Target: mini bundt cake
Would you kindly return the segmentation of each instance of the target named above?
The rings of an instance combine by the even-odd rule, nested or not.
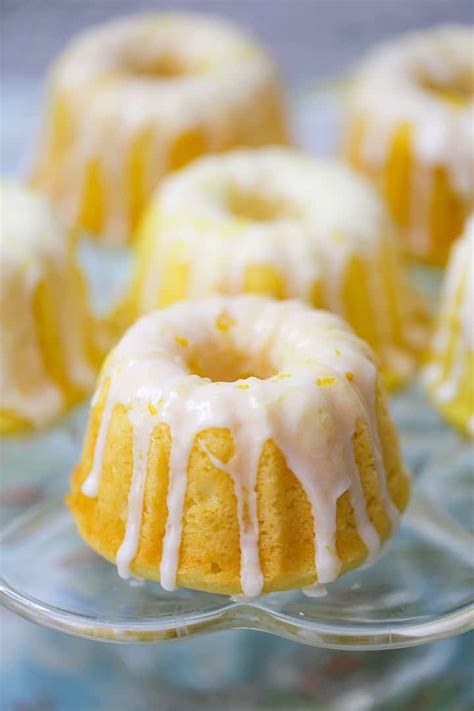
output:
[[[404,382],[414,369],[416,352],[424,342],[424,319],[417,296],[405,279],[396,242],[392,237],[392,226],[380,199],[366,180],[339,163],[311,158],[287,148],[263,148],[203,158],[166,180],[158,190],[141,224],[136,278],[131,299],[131,313],[144,313],[177,300],[199,298],[214,294],[233,294],[249,292],[280,298],[297,298],[337,313],[347,320],[359,336],[368,341],[378,354],[388,383],[394,386]]]
[[[401,231],[407,251],[414,257],[433,263],[445,263],[452,243],[461,231],[463,223],[474,204],[474,91],[473,28],[465,26],[443,26],[426,31],[409,35],[381,47],[370,56],[356,78],[349,98],[350,116],[347,151],[353,165],[367,174],[380,188]]]
[[[166,13],[121,18],[88,31],[68,47],[52,68],[49,107],[43,138],[33,176],[34,183],[51,195],[61,207],[69,220],[105,240],[118,243],[127,241],[151,191],[163,175],[180,167],[200,154],[225,150],[238,146],[256,146],[287,141],[286,121],[275,69],[271,60],[247,35],[233,25],[215,18],[192,14]]]
[[[58,416],[92,388],[96,377],[98,361],[92,337],[92,330],[83,281],[75,263],[72,247],[63,228],[46,199],[15,183],[5,182],[0,185],[1,208],[0,293],[0,433],[9,433],[22,428],[42,426]]]
[[[432,399],[446,419],[462,430],[466,434],[474,438],[474,216],[470,217],[463,236],[453,245],[444,287],[437,327],[432,341],[428,365],[425,371],[425,381]]]
[[[144,316],[128,331],[106,360],[94,398],[82,458],[74,473],[68,503],[83,538],[102,556],[117,563],[120,576],[134,575],[159,581],[167,591],[178,585],[218,593],[256,596],[265,592],[326,583],[377,554],[381,543],[393,533],[409,495],[409,480],[400,459],[397,437],[386,409],[384,394],[370,348],[355,336],[339,317],[295,301],[281,301],[255,296],[235,296],[180,303]]]

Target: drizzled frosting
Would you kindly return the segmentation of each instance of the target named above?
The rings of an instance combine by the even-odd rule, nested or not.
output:
[[[80,389],[91,389],[96,375],[86,351],[86,325],[74,281],[77,277],[73,274],[66,234],[47,201],[42,197],[14,183],[1,183],[0,190],[2,220],[1,224],[0,277],[0,331],[3,337],[0,352],[0,392],[1,408],[37,425],[42,425],[58,414],[63,407],[64,393],[58,384],[53,381],[44,358],[44,352],[35,311],[35,297],[39,288],[47,283],[51,300],[52,318],[57,329],[59,347],[63,350],[67,376],[71,384]]]
[[[474,36],[472,28],[465,26],[443,26],[426,32],[411,34],[381,47],[371,55],[361,69],[352,92],[353,108],[367,116],[370,123],[365,149],[371,161],[384,163],[395,126],[406,121],[413,125],[414,148],[420,161],[426,164],[447,166],[453,182],[461,192],[472,195],[473,186],[474,142],[474,68],[472,51]],[[461,82],[470,94],[462,108],[451,101],[442,100],[423,85],[423,81],[448,91]]]
[[[146,263],[137,277],[136,298],[139,312],[146,312],[159,306],[168,265],[168,255],[179,246],[179,260],[186,265],[188,275],[187,298],[198,298],[217,293],[242,293],[247,267],[255,265],[270,265],[284,280],[284,297],[312,301],[316,284],[322,286],[322,306],[343,316],[348,317],[344,293],[348,269],[355,257],[367,265],[367,288],[372,311],[358,316],[373,322],[376,335],[376,347],[385,367],[405,376],[413,369],[414,359],[409,351],[417,349],[424,337],[414,295],[402,272],[396,247],[392,238],[392,227],[381,201],[365,180],[338,162],[312,159],[289,149],[268,148],[257,151],[239,151],[221,156],[204,158],[164,182],[158,191],[142,227]],[[259,201],[264,210],[268,210],[268,219],[254,219],[233,211],[234,196],[242,196],[242,203]],[[392,289],[379,265],[387,262],[397,290]],[[394,311],[389,299],[396,299]]]
[[[449,403],[458,399],[462,394],[462,387],[466,367],[471,368],[468,360],[474,356],[474,216],[471,216],[466,226],[465,233],[453,246],[443,291],[438,327],[432,342],[432,363],[426,368],[424,376],[426,382],[431,389],[434,399],[441,403]],[[471,402],[472,415],[468,424],[468,430],[474,437],[474,402]],[[474,371],[470,376],[472,383]]]
[[[124,241],[131,226],[129,209],[130,163],[133,148],[146,130],[149,139],[138,179],[146,196],[170,167],[170,154],[178,140],[195,130],[204,142],[204,150],[212,152],[237,144],[256,145],[270,141],[282,141],[284,133],[278,86],[272,62],[247,36],[231,24],[208,17],[178,13],[145,15],[116,20],[96,28],[79,37],[64,53],[52,69],[52,102],[58,98],[70,113],[71,131],[70,144],[59,159],[52,153],[48,159],[49,141],[54,144],[54,136],[46,136],[45,151],[38,164],[56,159],[55,176],[51,168],[39,179],[58,198],[70,220],[76,220],[81,208],[86,171],[91,161],[99,161],[105,202],[103,236],[110,241]],[[56,127],[51,123],[49,130],[54,133]]]
[[[234,455],[226,464],[205,450],[216,467],[228,473],[234,483],[240,532],[242,593],[249,598],[261,594],[264,582],[259,557],[259,530],[256,489],[259,461],[265,441],[273,440],[306,493],[312,509],[314,524],[315,562],[319,584],[330,582],[339,575],[341,564],[336,551],[336,507],[338,498],[348,490],[358,532],[371,558],[377,554],[381,541],[369,518],[352,442],[358,420],[364,420],[370,433],[381,498],[393,525],[398,522],[398,511],[390,498],[377,426],[376,403],[376,370],[369,348],[353,334],[339,318],[294,301],[278,302],[264,298],[239,296],[179,304],[143,317],[129,330],[107,360],[95,397],[108,388],[91,470],[81,487],[84,494],[92,498],[98,496],[109,425],[116,405],[125,405],[132,429],[133,467],[124,537],[116,558],[119,574],[128,577],[139,543],[150,439],[157,424],[169,425],[172,442],[169,462],[168,511],[160,568],[161,585],[168,590],[175,589],[178,572],[189,455],[198,434],[213,427],[230,430],[234,443]],[[228,381],[210,379],[212,375],[223,378],[223,373],[211,371],[222,358],[228,362],[231,355],[237,364]],[[195,375],[188,364],[199,354],[206,359],[210,377]],[[254,372],[261,377],[239,377],[239,373]]]

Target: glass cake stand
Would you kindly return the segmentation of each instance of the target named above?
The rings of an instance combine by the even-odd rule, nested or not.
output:
[[[5,439],[2,444],[2,480],[0,499],[2,512],[0,602],[15,613],[42,625],[85,638],[122,643],[141,643],[179,639],[220,630],[249,629],[267,632],[309,645],[337,649],[386,649],[413,646],[459,634],[474,628],[474,447],[446,425],[429,405],[418,384],[392,397],[391,409],[400,432],[405,459],[413,475],[413,498],[399,530],[376,563],[353,571],[329,586],[326,596],[311,599],[298,591],[268,595],[251,602],[186,590],[166,592],[159,585],[138,580],[122,581],[114,568],[84,545],[63,502],[70,470],[79,456],[87,409],[83,406],[46,433]],[[323,154],[333,149],[341,120],[338,92],[330,85],[317,91],[305,91],[294,98],[295,133],[305,147]],[[110,293],[115,299],[129,276],[129,257],[124,250],[112,252],[85,242],[80,255],[94,294]],[[413,277],[426,292],[435,292],[440,275],[415,269]],[[97,296],[96,309],[104,314],[111,304],[100,304]]]

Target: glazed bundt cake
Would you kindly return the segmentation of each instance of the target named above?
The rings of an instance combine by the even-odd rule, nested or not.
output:
[[[226,150],[233,147],[287,142],[287,129],[275,68],[267,55],[239,28],[215,18],[191,14],[167,13],[127,17],[110,22],[87,32],[72,43],[58,60],[52,70],[48,116],[33,179],[35,184],[50,194],[73,223],[111,242],[127,241],[152,189],[164,174],[180,167],[202,153]]]
[[[409,495],[409,481],[400,459],[397,437],[386,409],[384,394],[370,348],[356,337],[340,318],[295,301],[279,301],[257,296],[236,296],[176,304],[143,317],[125,335],[105,362],[94,399],[81,461],[74,473],[68,503],[83,538],[102,556],[117,563],[119,573],[160,581],[167,591],[178,585],[218,593],[256,597],[259,593],[328,582],[377,554],[381,543],[393,533]]]
[[[406,248],[414,257],[434,263],[445,263],[450,246],[461,231],[463,223],[474,204],[474,63],[473,56],[474,34],[471,26],[443,26],[404,37],[382,47],[370,56],[356,78],[350,97],[350,119],[348,143],[348,154],[354,166],[366,173],[379,187],[400,227]]]
[[[0,432],[6,433],[27,427],[44,425],[59,415],[93,387],[98,362],[91,336],[92,331],[83,282],[75,262],[72,247],[63,228],[46,199],[15,183],[6,182],[0,185],[1,214],[0,287]]]
[[[366,180],[339,163],[307,157],[293,150],[282,148],[263,148],[203,158],[165,181],[151,202],[140,228],[139,251],[136,279],[131,300],[133,313],[143,313],[185,298],[192,299],[214,294],[233,294],[249,292],[281,298],[297,298],[340,314],[377,352],[389,385],[403,383],[414,369],[417,351],[424,341],[423,317],[416,294],[405,280],[397,245],[392,237],[392,225],[380,200]]]
[[[432,400],[445,418],[468,435],[474,438],[474,216],[470,217],[464,235],[453,246],[446,276],[437,326],[431,345],[429,358],[430,362],[425,371],[425,380]]]

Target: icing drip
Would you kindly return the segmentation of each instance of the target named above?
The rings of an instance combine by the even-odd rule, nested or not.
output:
[[[443,290],[442,303],[438,327],[432,342],[433,362],[425,369],[424,378],[427,385],[432,387],[434,397],[441,403],[448,403],[457,399],[461,392],[466,360],[474,350],[474,219],[470,217],[463,237],[454,245]],[[452,348],[448,360],[444,355]]]
[[[433,181],[433,175],[430,167],[422,164],[413,167],[410,213],[410,237],[412,246],[417,255],[421,256],[425,256],[429,254],[430,246],[430,234],[425,225],[429,224]]]
[[[40,156],[39,165],[46,164],[47,170],[40,180],[60,201],[71,223],[79,219],[84,198],[84,187],[89,169],[94,162],[99,165],[105,223],[101,229],[103,238],[111,242],[123,242],[131,228],[130,197],[130,163],[140,141],[146,146],[141,161],[139,181],[146,196],[165,173],[172,169],[173,151],[180,141],[195,136],[198,148],[190,148],[188,159],[192,158],[196,150],[214,152],[236,144],[250,145],[283,139],[282,117],[273,109],[280,104],[278,84],[272,63],[248,38],[231,24],[196,15],[179,13],[136,16],[108,23],[84,34],[71,44],[54,67],[52,78],[52,101],[59,101],[69,113],[72,130],[55,175],[48,171],[48,163],[57,157],[47,143],[54,145],[54,135],[44,136],[44,155]],[[48,128],[51,134],[57,130],[52,120]],[[177,72],[167,74],[167,66]]]
[[[214,465],[229,474],[233,480],[237,498],[237,513],[239,522],[241,553],[241,577],[242,589],[246,597],[254,597],[259,595],[263,586],[263,577],[258,556],[258,524],[256,494],[256,477],[262,447],[266,440],[270,438],[271,432],[263,410],[258,405],[257,398],[253,396],[252,404],[255,408],[260,410],[256,428],[254,421],[249,419],[246,423],[240,423],[238,438],[236,442],[236,454],[226,466],[206,450]],[[242,481],[239,474],[244,474],[246,480]],[[244,517],[244,508],[247,515]],[[242,446],[245,439],[246,445]]]
[[[327,589],[323,586],[317,583],[316,584],[303,588],[302,591],[305,596],[309,598],[319,598],[327,596]]]
[[[382,500],[394,526],[399,518],[388,492],[378,434],[375,401],[376,370],[367,347],[352,334],[338,318],[291,301],[280,302],[254,297],[238,297],[179,304],[146,316],[131,328],[110,356],[98,388],[106,397],[91,470],[82,487],[84,495],[98,496],[107,434],[115,406],[119,404],[126,406],[133,436],[133,466],[124,539],[116,556],[120,575],[127,576],[139,545],[150,438],[157,424],[167,424],[171,435],[167,505],[168,512],[160,566],[161,585],[168,590],[176,588],[190,452],[200,434],[214,427],[230,431],[235,449],[230,461],[222,462],[202,443],[201,447],[214,466],[230,475],[234,485],[240,534],[242,593],[247,599],[261,594],[264,582],[259,557],[259,527],[257,505],[257,477],[262,449],[268,440],[273,440],[305,491],[312,508],[314,526],[315,562],[319,583],[328,583],[338,576],[341,564],[336,549],[336,508],[339,497],[349,491],[357,528],[371,559],[380,549],[380,539],[369,518],[353,447],[353,438],[359,418],[366,421],[371,435]],[[230,337],[235,354],[243,354],[258,371],[266,363],[270,373],[267,378],[249,377],[223,382],[195,375],[189,369],[187,358],[193,348],[216,354],[220,343]],[[230,325],[223,340],[222,320]]]
[[[2,249],[0,253],[0,330],[2,334],[2,346],[0,354],[0,376],[2,408],[39,426],[49,421],[61,411],[64,403],[64,394],[59,386],[52,380],[45,358],[39,330],[36,299],[41,288],[46,290],[59,341],[59,347],[64,354],[64,363],[69,382],[81,390],[90,388],[96,375],[87,352],[85,315],[79,303],[77,281],[64,229],[56,218],[47,201],[38,195],[14,183],[3,183],[1,187],[2,231]]]
[[[348,306],[345,291],[349,271],[355,260],[363,264],[369,303],[375,306],[370,314],[357,314],[354,319],[373,321],[374,345],[382,357],[395,371],[405,374],[413,369],[414,361],[410,349],[417,350],[420,345],[419,313],[414,309],[410,285],[406,285],[391,231],[392,227],[380,200],[367,182],[337,162],[310,159],[292,150],[272,148],[249,152],[239,151],[226,155],[201,159],[181,173],[167,179],[161,186],[144,224],[146,265],[137,277],[137,305],[140,312],[147,312],[160,305],[170,263],[183,263],[187,271],[187,298],[194,299],[217,293],[239,294],[246,290],[246,275],[249,268],[257,266],[272,267],[282,282],[282,298],[295,298],[314,303],[315,290],[321,292],[322,306],[347,318]],[[241,195],[243,205],[256,202],[268,211],[268,219],[261,219],[233,210],[231,202]],[[380,266],[381,262],[388,263],[396,285],[394,308],[390,302],[390,287]],[[401,293],[407,288],[410,298]]]
[[[131,410],[129,417],[133,433],[132,455],[133,459],[133,471],[128,503],[128,514],[124,539],[117,553],[116,559],[119,575],[124,578],[128,578],[130,574],[130,563],[137,551],[140,532],[143,501],[147,471],[147,463],[149,444],[153,430],[153,421],[148,417],[143,417],[143,413],[138,408]]]

